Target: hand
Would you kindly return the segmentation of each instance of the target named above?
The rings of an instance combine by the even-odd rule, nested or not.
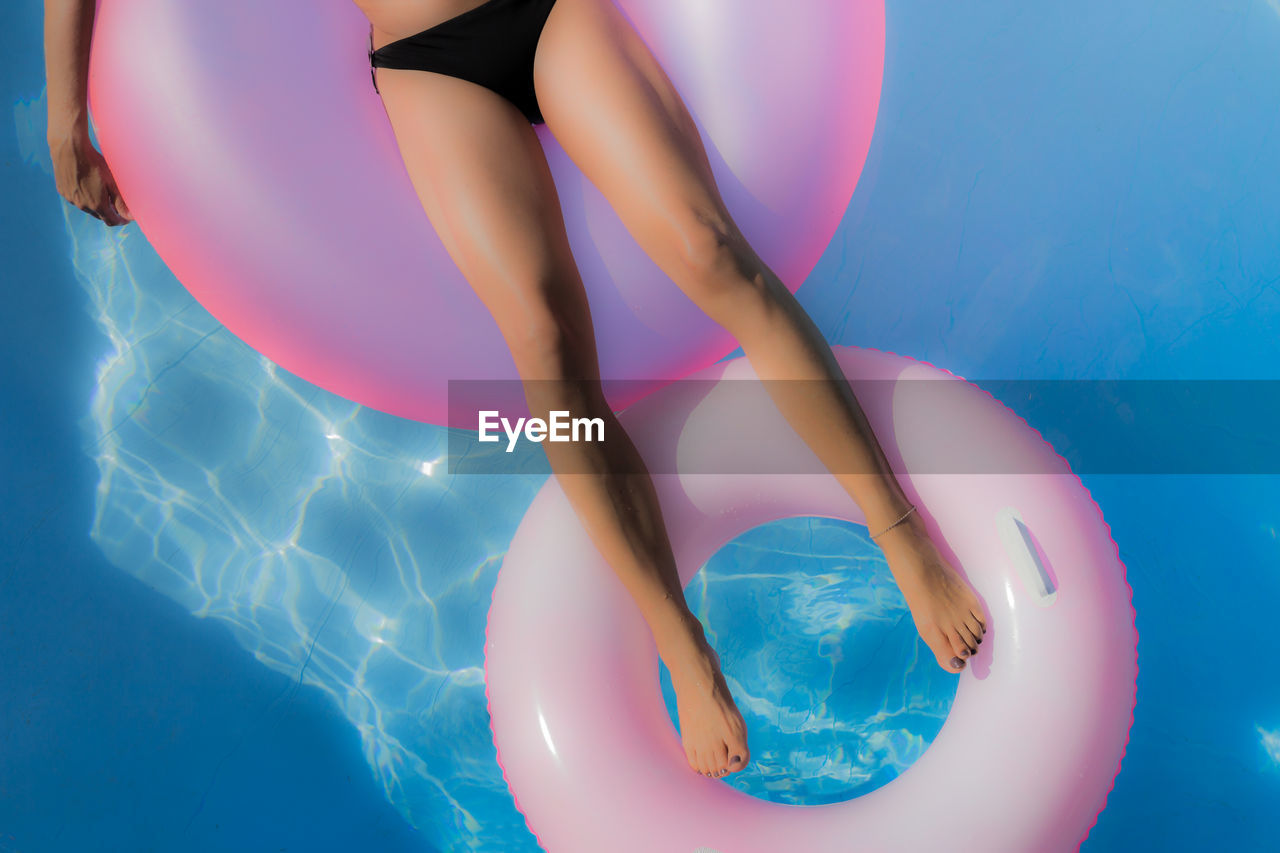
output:
[[[134,220],[101,153],[94,148],[87,133],[55,137],[49,140],[57,191],[74,206],[111,226],[123,225]]]

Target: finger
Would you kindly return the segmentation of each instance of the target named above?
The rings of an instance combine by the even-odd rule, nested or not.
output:
[[[113,182],[110,187],[109,197],[111,206],[123,222],[129,222],[133,221],[132,215],[118,188]]]
[[[112,204],[109,202],[105,204],[100,212],[102,221],[109,226],[113,227],[125,224],[126,220],[118,213]]]
[[[92,205],[103,222],[109,226],[115,226],[121,224],[123,220],[118,213],[113,202],[114,187],[109,183],[104,182],[99,192],[94,194],[95,201]]]

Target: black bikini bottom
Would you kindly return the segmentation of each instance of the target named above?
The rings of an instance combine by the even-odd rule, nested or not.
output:
[[[437,72],[479,84],[508,99],[535,125],[544,121],[536,99],[533,80],[533,61],[540,34],[555,0],[488,0],[477,6],[427,29],[373,50],[371,28],[369,58],[376,91],[376,67]]]

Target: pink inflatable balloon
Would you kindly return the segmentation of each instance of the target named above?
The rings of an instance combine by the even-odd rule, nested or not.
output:
[[[860,402],[906,490],[989,609],[989,634],[962,674],[948,720],[921,758],[888,785],[844,803],[802,807],[761,801],[691,771],[662,699],[657,655],[648,629],[622,584],[591,542],[554,477],[536,495],[503,560],[489,613],[485,665],[489,712],[500,763],[518,806],[545,849],[558,853],[682,851],[686,853],[776,853],[780,851],[1064,851],[1077,849],[1104,805],[1126,747],[1136,695],[1136,631],[1124,566],[1099,509],[1065,461],[1024,421],[978,387],[929,365],[889,353],[839,346],[835,353],[846,375],[859,381]],[[679,383],[643,399],[620,417],[652,472],[654,479],[684,584],[726,542],[755,526],[780,518],[811,515],[866,522],[837,481],[826,473],[687,473],[693,470],[747,472],[763,457],[773,471],[823,471],[759,383],[731,388],[727,380],[755,378],[742,358],[697,373],[706,383]],[[978,473],[937,472],[957,462]]]
[[[448,379],[517,379],[505,341],[434,233],[407,176],[381,102],[372,87],[367,60],[368,22],[350,0],[110,0],[99,4],[90,74],[90,96],[96,132],[133,213],[152,245],[190,292],[233,333],[282,367],[337,394],[405,418],[445,424]],[[760,254],[794,291],[813,268],[848,205],[870,143],[880,92],[884,47],[883,0],[759,0],[746,5],[728,0],[618,0],[681,92],[697,119],[725,201]],[[617,410],[670,380],[721,358],[737,345],[667,279],[632,240],[602,195],[579,173],[545,125],[536,128],[559,188],[573,250],[588,287],[605,379],[631,380],[605,389]]]

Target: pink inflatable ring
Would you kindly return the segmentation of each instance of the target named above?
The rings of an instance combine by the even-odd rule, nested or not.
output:
[[[657,656],[647,628],[627,592],[591,543],[554,477],[537,495],[516,533],[500,572],[489,615],[486,654],[488,704],[499,761],[519,807],[543,846],[554,853],[775,853],[781,851],[1072,850],[1079,846],[1106,802],[1127,743],[1136,695],[1136,632],[1125,571],[1100,511],[1065,461],[1024,421],[976,385],[913,359],[866,349],[836,348],[848,378],[886,380],[855,386],[872,425],[912,501],[920,506],[939,545],[974,585],[990,612],[989,636],[962,675],[948,719],[923,756],[890,784],[855,799],[832,805],[796,806],[761,801],[690,770],[660,693]],[[693,378],[716,380],[703,386],[678,383],[636,404],[621,416],[652,471],[744,470],[763,453],[794,471],[822,471],[757,382],[729,394],[725,380],[755,378],[745,359],[706,368]],[[685,584],[718,548],[751,527],[784,517],[819,516],[866,523],[851,500],[829,474],[658,474],[654,478]],[[939,459],[1000,460],[1006,473],[930,473]]]
[[[95,27],[88,88],[94,123],[104,154],[142,231],[178,279],[228,330],[284,369],[343,397],[404,418],[474,429],[476,424],[449,418],[448,381],[519,378],[497,326],[437,237],[405,170],[384,106],[372,86],[368,57],[368,22],[351,0],[101,0]],[[722,0],[617,0],[685,99],[699,127],[722,197],[753,246],[793,292],[804,281],[829,243],[849,203],[869,148],[878,106],[884,59],[884,0],[756,0],[748,5]],[[636,244],[605,198],[571,161],[547,124],[535,128],[556,182],[569,240],[590,300],[602,375],[614,410],[735,350],[737,343],[678,289]],[[522,395],[502,407],[513,414],[525,405]]]

